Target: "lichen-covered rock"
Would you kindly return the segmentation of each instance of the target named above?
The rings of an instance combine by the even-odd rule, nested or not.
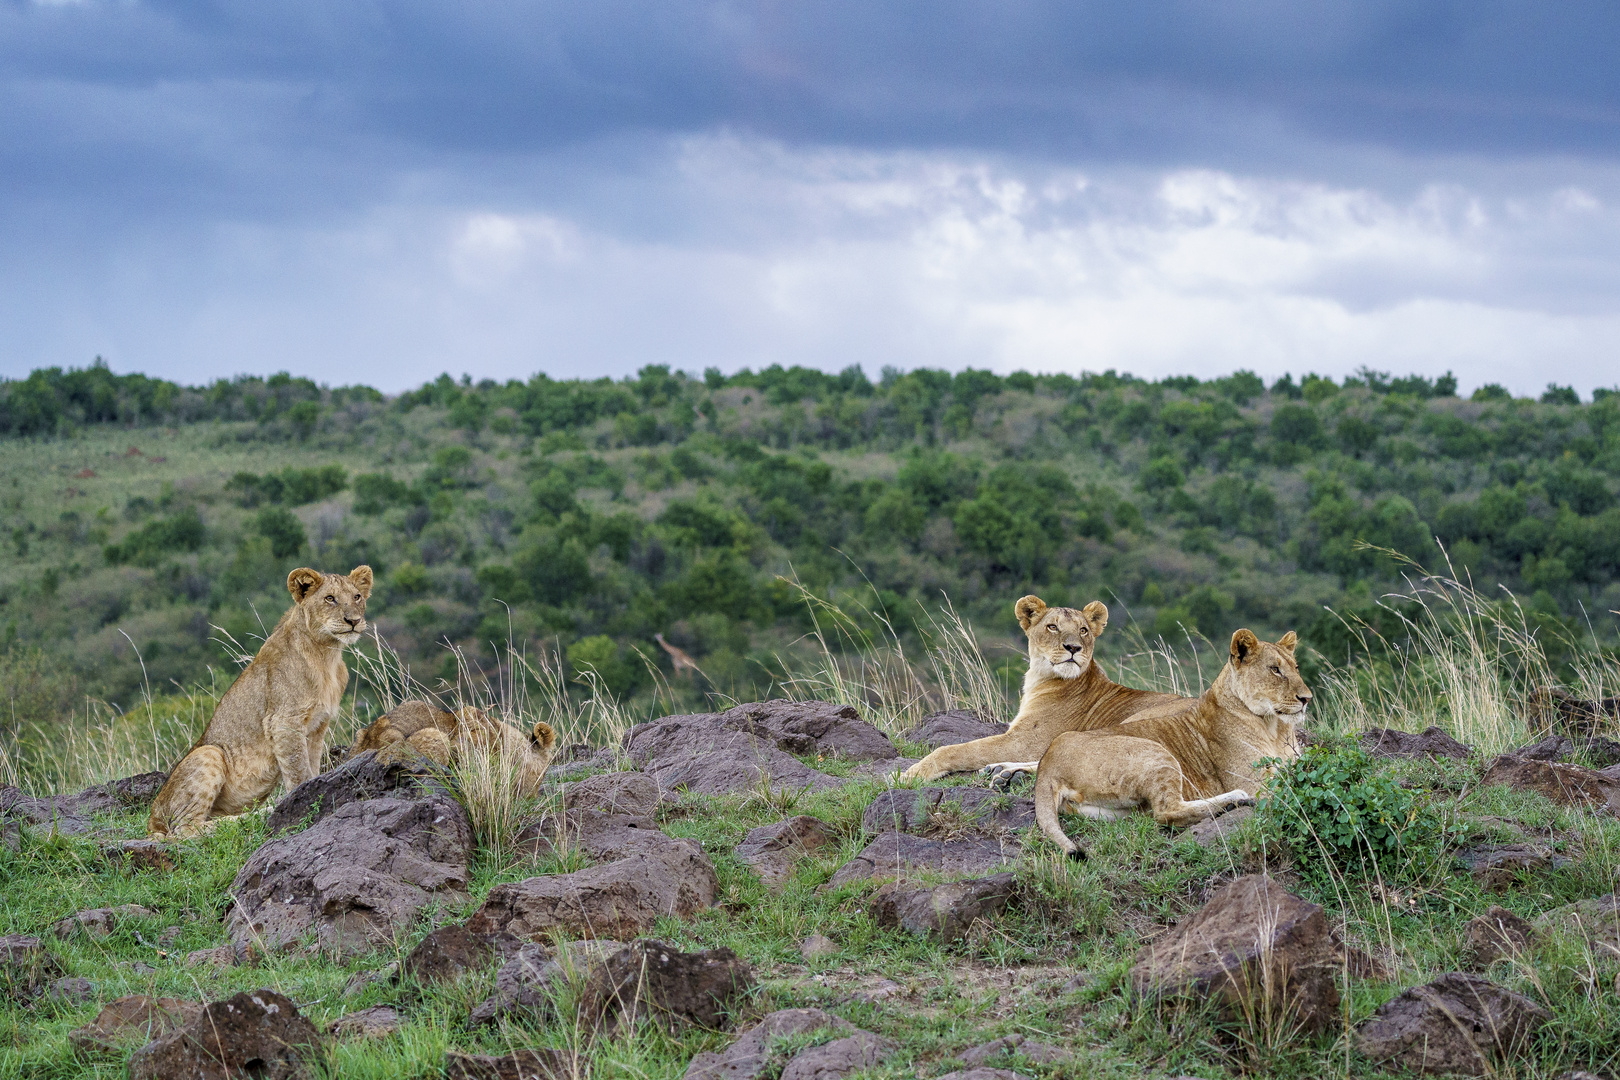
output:
[[[331,955],[355,954],[379,945],[393,945],[431,903],[453,904],[465,900],[469,861],[474,849],[471,826],[462,807],[446,794],[430,792],[413,799],[381,798],[340,804],[304,831],[272,838],[255,851],[234,880],[228,930],[233,942],[279,950],[307,944]]]
[[[270,834],[309,826],[345,805],[384,797],[410,800],[436,793],[449,798],[449,793],[436,779],[433,765],[423,759],[396,760],[392,757],[379,758],[377,751],[368,750],[301,784],[279,802],[267,817],[266,828]]]
[[[756,982],[749,966],[726,947],[686,953],[658,940],[635,941],[607,956],[593,969],[579,995],[579,1018],[592,1027],[612,1028],[643,1016],[669,1029],[687,1025],[713,1030],[725,1027]]]
[[[250,1075],[255,1080],[314,1080],[321,1055],[321,1036],[312,1023],[302,1016],[293,1002],[275,990],[263,989],[244,992],[205,1006],[194,1020],[137,1050],[129,1060],[129,1080],[236,1080]]]
[[[912,884],[902,880],[886,882],[873,896],[868,909],[871,917],[878,926],[897,926],[910,932],[948,942],[961,939],[976,920],[996,917],[1014,900],[1016,895],[1015,874],[1005,873],[985,878],[929,886]]]
[[[1276,995],[1270,1004],[1283,1009],[1307,1030],[1319,1030],[1334,1022],[1339,1001],[1335,972],[1337,953],[1322,909],[1288,893],[1265,875],[1247,875],[1218,890],[1205,906],[1141,949],[1129,974],[1133,989],[1152,998],[1213,999],[1230,1014],[1252,1013],[1258,1001]]]
[[[862,817],[862,828],[868,835],[892,831],[920,834],[974,830],[987,833],[1017,830],[1034,824],[1034,804],[1032,799],[1016,797],[981,787],[944,786],[932,785],[915,788],[896,788],[880,793],[868,806]]]
[[[562,786],[563,806],[566,810],[592,810],[610,814],[649,818],[656,814],[660,802],[658,785],[646,774],[632,771],[620,771],[601,774]]]
[[[869,878],[901,878],[924,872],[939,876],[965,877],[982,875],[1000,868],[1016,859],[1020,849],[1016,842],[995,838],[972,838],[946,841],[927,839],[903,832],[886,832],[877,837],[835,873],[827,887],[834,888]]]
[[[986,721],[977,714],[969,710],[948,710],[927,716],[916,726],[905,733],[904,739],[908,742],[924,745],[934,749],[948,745],[954,745],[1004,733],[1008,730],[1008,725]]]
[[[1428,984],[1409,990],[1384,1004],[1355,1031],[1356,1051],[1372,1060],[1421,1073],[1455,1073],[1467,1075],[1493,1075],[1510,1062],[1537,1029],[1551,1017],[1549,1013],[1530,1000],[1473,974],[1449,973]]]
[[[790,878],[798,861],[811,853],[836,850],[838,842],[836,833],[828,824],[810,816],[801,815],[750,830],[734,850],[734,855],[757,874],[767,884],[780,885]]]
[[[467,922],[468,930],[491,939],[502,935],[521,941],[563,935],[578,938],[631,939],[650,930],[659,915],[687,917],[714,904],[719,884],[712,864],[697,844],[688,840],[674,840],[658,849],[568,874],[545,876],[494,886],[484,903]]]

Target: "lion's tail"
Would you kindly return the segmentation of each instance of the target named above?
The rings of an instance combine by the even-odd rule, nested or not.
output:
[[[1060,792],[1061,782],[1057,776],[1058,768],[1038,769],[1034,797],[1036,821],[1042,831],[1072,859],[1083,860],[1087,857],[1083,850],[1064,832],[1059,819],[1059,809],[1064,795]]]

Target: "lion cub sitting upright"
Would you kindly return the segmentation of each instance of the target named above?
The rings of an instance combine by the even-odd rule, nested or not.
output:
[[[1015,602],[1015,615],[1028,640],[1028,664],[1018,711],[1007,732],[937,749],[906,770],[901,777],[931,780],[952,773],[995,768],[997,783],[1005,783],[1019,772],[1031,772],[1056,737],[1065,732],[1115,724],[1142,710],[1191,700],[1175,695],[1138,690],[1115,683],[1103,673],[1094,658],[1096,641],[1108,624],[1108,607],[1096,600],[1081,609],[1050,607],[1037,596],[1027,595]]]
[[[1291,630],[1275,643],[1261,642],[1250,630],[1240,629],[1231,638],[1229,660],[1205,693],[1182,708],[1163,709],[1108,727],[1059,735],[1039,762],[1034,800],[1037,823],[1071,857],[1084,858],[1083,850],[1063,832],[1058,815],[1065,808],[1089,817],[1111,820],[1145,807],[1161,825],[1187,826],[1231,807],[1252,801],[1268,776],[1256,763],[1264,759],[1290,759],[1299,756],[1295,724],[1313,697],[1301,678],[1295,658],[1296,636]]]
[[[360,732],[350,750],[351,755],[376,749],[380,757],[403,757],[416,753],[447,767],[453,763],[460,746],[469,744],[519,764],[521,793],[528,796],[537,792],[556,746],[557,737],[551,725],[537,721],[529,735],[468,705],[451,712],[415,700],[401,703]]]
[[[157,840],[195,835],[211,819],[239,813],[266,797],[283,781],[288,791],[319,773],[326,729],[337,712],[350,675],[342,659],[343,649],[358,642],[366,628],[365,609],[374,582],[371,567],[363,565],[344,575],[322,573],[309,568],[297,568],[288,575],[287,587],[293,601],[250,664],[223,695],[201,739],[174,768],[152,805],[148,831]]]

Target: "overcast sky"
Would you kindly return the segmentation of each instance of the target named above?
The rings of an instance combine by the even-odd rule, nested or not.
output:
[[[484,377],[625,375],[650,362],[693,371],[773,364],[932,366],[1180,374],[1455,370],[1465,389],[1496,380],[1526,394],[1557,380],[1587,393],[1620,379],[1620,4],[1391,1],[1387,3],[788,2],[348,3],[338,0],[213,4],[0,1],[0,375],[92,360],[190,382],[280,370],[396,391],[446,372]]]

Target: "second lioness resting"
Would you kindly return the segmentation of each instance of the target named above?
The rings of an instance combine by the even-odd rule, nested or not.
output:
[[[527,796],[536,793],[555,750],[557,736],[549,724],[537,722],[528,734],[476,708],[466,705],[451,712],[414,699],[400,704],[360,732],[350,750],[351,755],[374,749],[384,756],[419,754],[444,766],[453,764],[463,746],[472,746],[499,756],[519,772],[519,787]]]
[[[1275,643],[1263,642],[1244,628],[1233,635],[1228,661],[1205,694],[1185,706],[1104,728],[1063,734],[1055,739],[1039,763],[1035,791],[1035,814],[1042,831],[1072,857],[1083,858],[1085,853],[1063,832],[1058,815],[1064,810],[1108,821],[1145,808],[1163,825],[1187,826],[1231,807],[1253,801],[1269,774],[1258,763],[1267,759],[1291,759],[1299,755],[1295,725],[1313,697],[1299,675],[1295,657],[1296,635],[1291,631]]]
[[[1096,640],[1108,625],[1107,606],[1095,600],[1083,609],[1047,606],[1039,597],[1028,595],[1015,602],[1015,615],[1028,641],[1028,667],[1017,713],[1007,732],[937,749],[906,770],[902,777],[932,780],[951,773],[993,769],[998,783],[1005,783],[1019,773],[1032,771],[1053,740],[1061,733],[1115,724],[1148,708],[1168,707],[1191,700],[1174,695],[1134,689],[1114,682],[1103,673],[1094,658]]]

